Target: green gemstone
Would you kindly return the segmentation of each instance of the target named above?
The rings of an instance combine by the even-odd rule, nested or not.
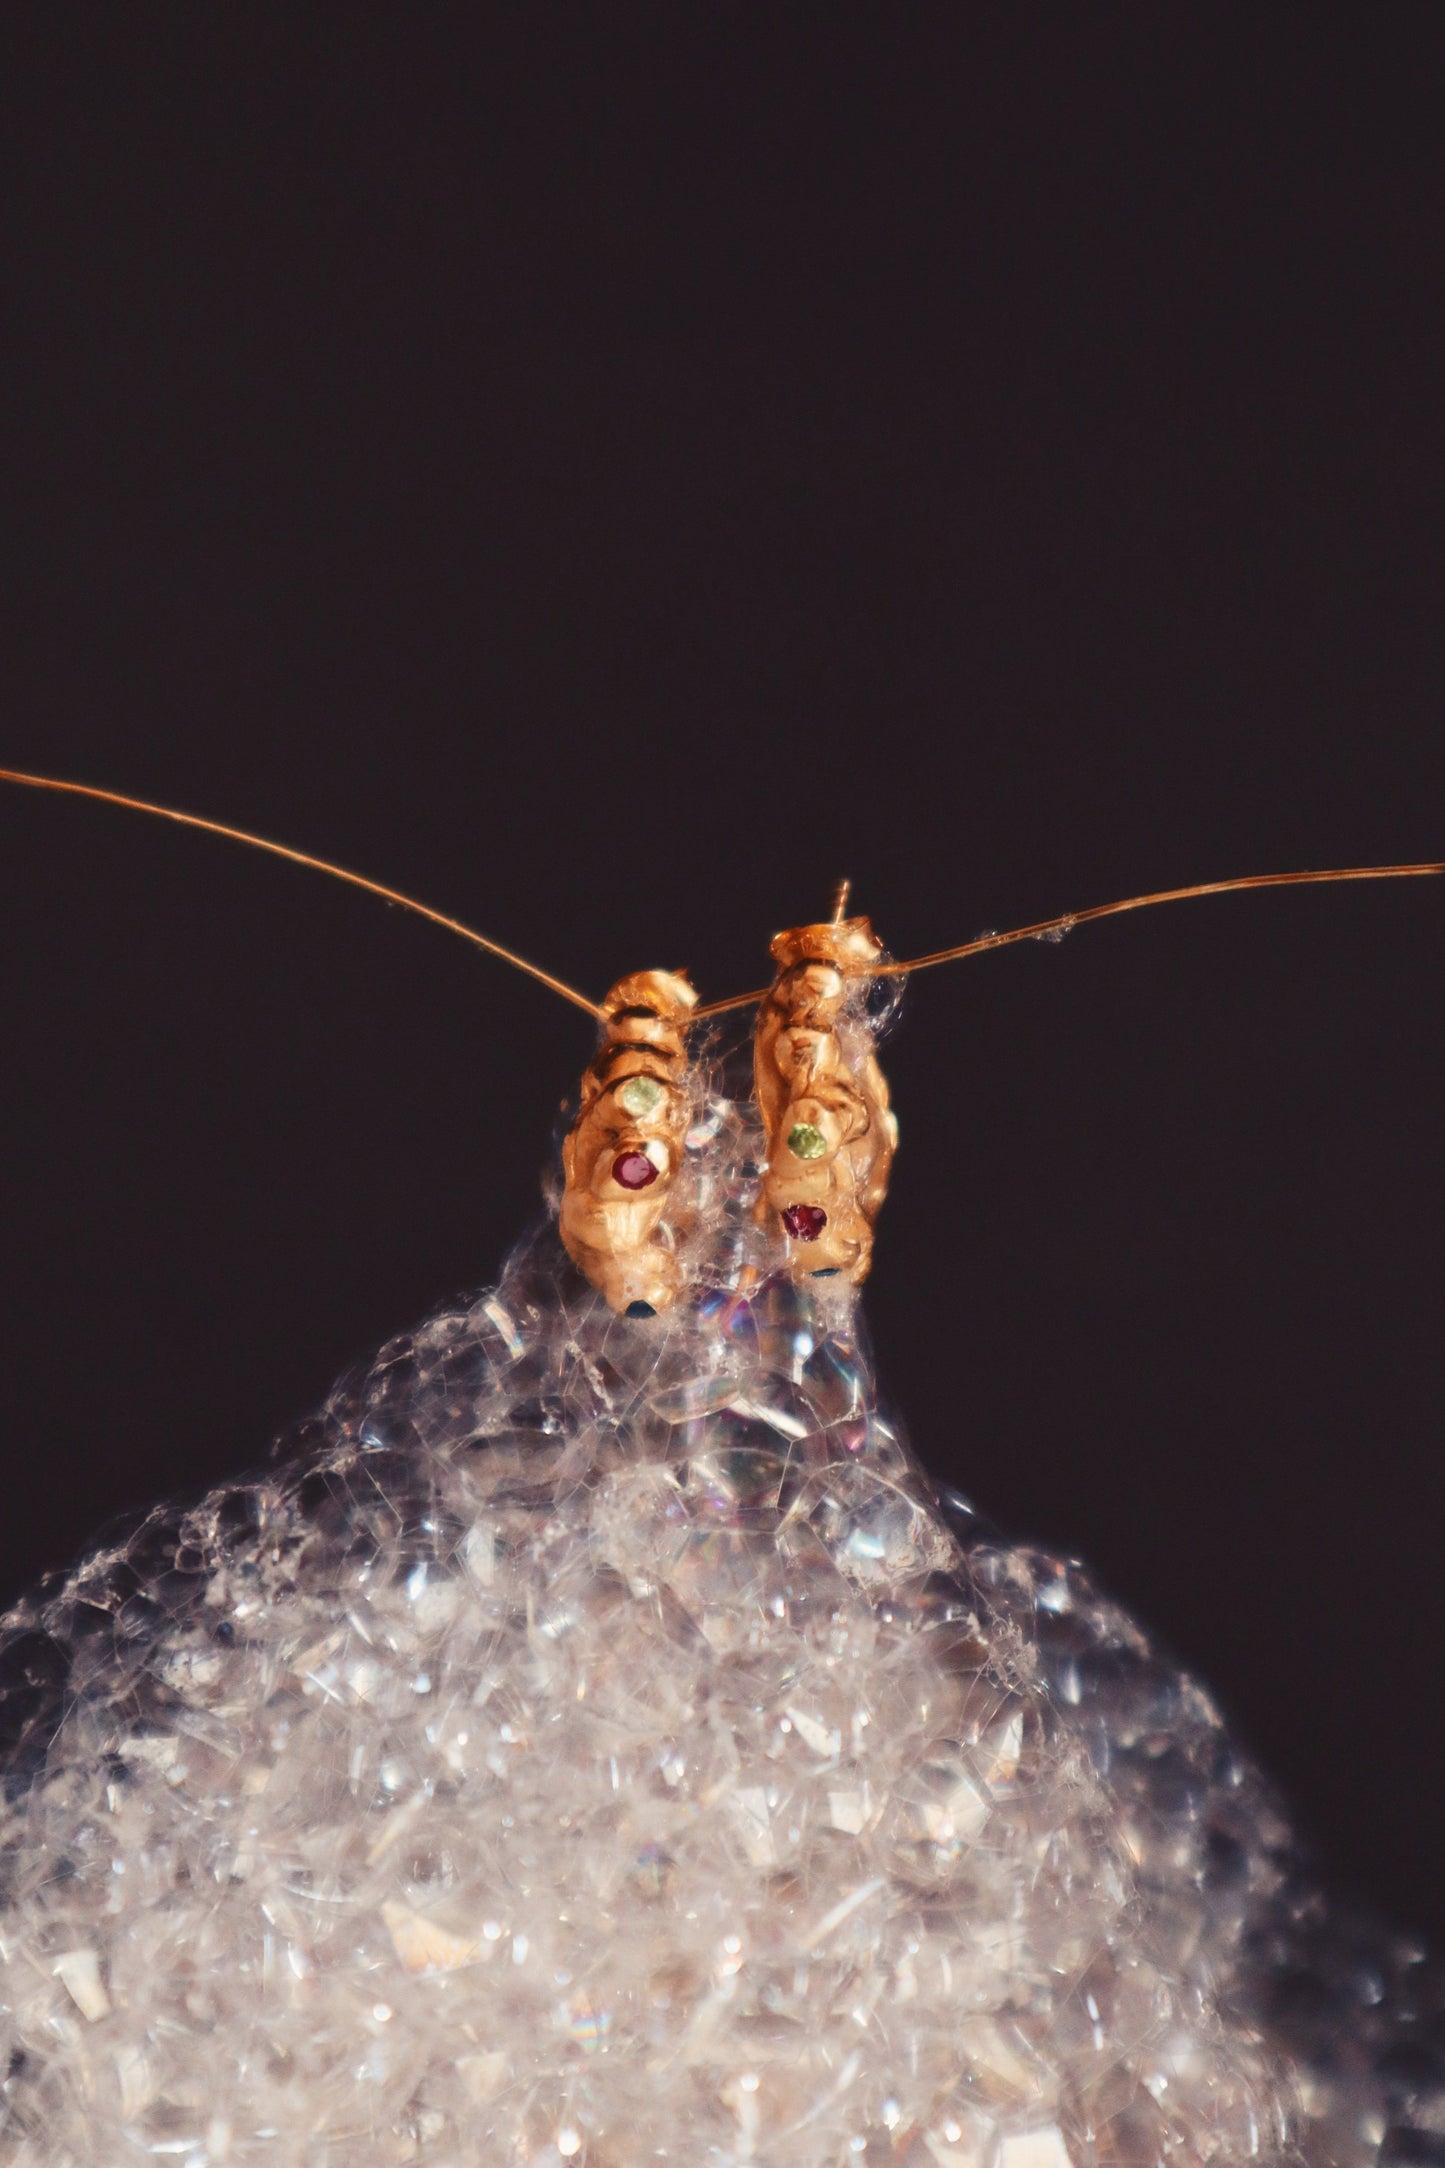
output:
[[[788,1136],[788,1148],[796,1158],[806,1161],[822,1158],[827,1150],[827,1141],[822,1131],[812,1123],[799,1123],[793,1127]]]
[[[655,1109],[663,1097],[663,1085],[650,1076],[640,1073],[629,1078],[619,1087],[616,1095],[618,1103],[626,1114],[635,1118],[647,1115]]]

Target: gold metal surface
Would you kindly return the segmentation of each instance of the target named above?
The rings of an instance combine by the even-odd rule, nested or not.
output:
[[[676,1242],[688,1230],[678,1221],[675,1186],[691,1112],[686,1034],[698,997],[683,974],[649,970],[620,979],[602,1003],[602,1035],[598,1050],[583,1076],[579,1113],[562,1149],[565,1186],[560,1215],[560,1234],[570,1256],[615,1311],[642,1314],[670,1309],[682,1287]],[[617,1179],[636,1170],[640,1158],[655,1170],[643,1187]]]
[[[874,1037],[863,1000],[883,954],[867,918],[836,917],[830,922],[786,930],[770,944],[778,974],[760,1006],[754,1044],[755,1093],[767,1140],[768,1159],[758,1216],[784,1236],[790,1273],[800,1279],[837,1273],[860,1285],[870,1269],[874,1223],[884,1198],[898,1133],[885,1080],[874,1053]]]

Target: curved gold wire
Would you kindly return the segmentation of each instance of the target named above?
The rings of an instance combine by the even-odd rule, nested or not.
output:
[[[0,781],[85,798],[144,813],[237,842],[332,877],[410,911],[450,931],[512,966],[598,1020],[603,1013],[599,1006],[555,976],[460,921],[383,884],[334,863],[220,822],[95,786],[0,768]],[[881,966],[878,976],[901,976],[1025,941],[1060,936],[1085,923],[1167,903],[1263,888],[1445,875],[1445,861],[1251,875],[1142,894],[1005,931],[984,934],[973,940],[915,958]],[[700,1006],[694,1013],[694,1022],[754,1005],[766,998],[767,987]],[[835,918],[845,909],[849,884],[841,883],[834,903]]]
[[[598,1005],[545,970],[456,919],[387,886],[324,859],[222,823],[102,788],[1,768],[0,781],[90,799],[147,814],[240,843],[332,877],[410,911],[454,933],[525,974],[598,1020],[602,1013]]]
[[[1085,923],[1157,905],[1243,890],[1361,880],[1376,880],[1445,875],[1445,861],[1304,871],[1239,877],[1138,895],[1003,932],[985,934],[969,942],[904,961],[882,965],[878,976],[899,976],[1025,941],[1063,935]],[[765,988],[702,1006],[694,1014],[698,1020],[756,1004],[765,998],[769,989]]]

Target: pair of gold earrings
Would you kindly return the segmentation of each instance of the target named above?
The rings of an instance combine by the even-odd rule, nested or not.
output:
[[[759,1005],[754,1041],[755,1097],[765,1136],[765,1163],[756,1217],[781,1244],[780,1258],[795,1279],[840,1275],[857,1286],[870,1270],[874,1224],[886,1190],[898,1133],[865,1004],[884,952],[866,918],[845,918],[842,892],[833,919],[780,932],[770,944],[776,975]],[[677,1183],[693,1109],[686,1035],[697,1013],[697,995],[684,974],[650,970],[621,979],[602,1002],[600,1044],[583,1077],[579,1112],[563,1148],[562,1240],[574,1261],[615,1311],[643,1317],[667,1310],[682,1292],[689,1206]]]

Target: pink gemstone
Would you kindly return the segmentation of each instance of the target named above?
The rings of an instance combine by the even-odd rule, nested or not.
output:
[[[827,1223],[827,1213],[820,1207],[804,1204],[796,1204],[785,1209],[782,1215],[785,1228],[789,1236],[798,1240],[811,1241],[817,1239]]]
[[[639,1190],[648,1186],[657,1178],[658,1169],[651,1159],[641,1151],[632,1150],[621,1153],[614,1161],[611,1170],[613,1179],[622,1187],[629,1190]]]

